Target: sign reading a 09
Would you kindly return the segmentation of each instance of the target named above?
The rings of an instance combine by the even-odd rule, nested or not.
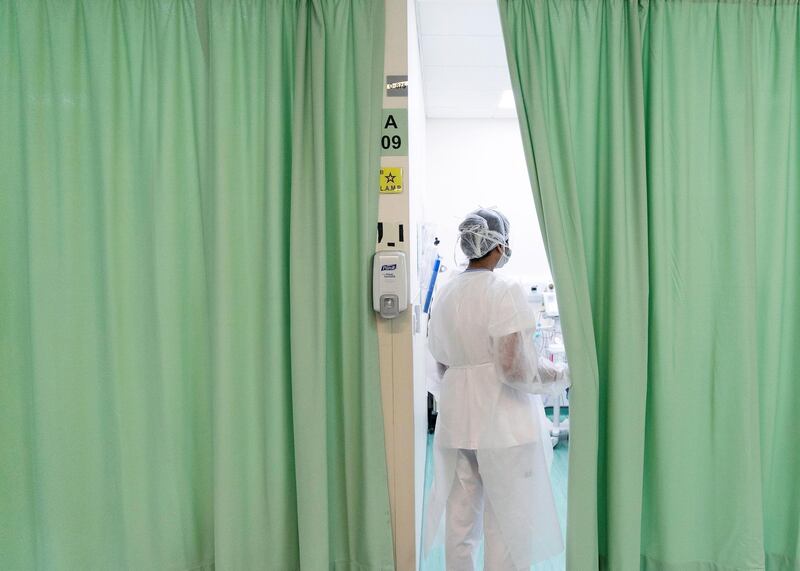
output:
[[[381,146],[383,150],[399,150],[402,146],[402,139],[400,135],[383,135],[381,138]]]
[[[382,156],[404,156],[408,154],[407,146],[408,132],[408,113],[406,108],[398,108],[396,109],[384,109],[383,113],[382,130],[380,142],[381,152]]]

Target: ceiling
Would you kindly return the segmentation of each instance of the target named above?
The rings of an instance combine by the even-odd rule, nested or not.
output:
[[[489,118],[517,116],[511,104],[504,108],[498,106],[504,91],[511,91],[511,86],[502,35],[501,25],[496,0],[416,0],[426,112],[429,117]]]

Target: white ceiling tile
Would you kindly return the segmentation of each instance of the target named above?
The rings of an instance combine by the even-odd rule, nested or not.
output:
[[[469,107],[435,107],[426,109],[427,117],[432,118],[469,118],[473,119],[477,118],[492,119],[512,119],[516,118],[516,113],[512,110],[493,110],[483,107],[470,108]]]
[[[456,107],[434,107],[426,108],[427,117],[432,118],[492,118],[492,115],[484,108],[465,108],[454,106]]]
[[[447,4],[457,8],[464,5],[476,4],[491,5],[496,5],[498,0],[417,0],[417,5],[438,4]]]
[[[417,14],[423,72],[424,94],[428,117],[450,117],[481,118],[516,117],[513,109],[501,109],[498,105],[503,92],[511,88],[496,0],[417,0]]]
[[[494,36],[502,36],[501,24],[497,7],[494,3],[472,3],[430,2],[419,6],[420,35],[454,35],[477,36],[485,35]]]
[[[506,118],[510,119],[512,118],[516,118],[517,116],[516,110],[510,109],[498,109],[493,116],[493,118]]]
[[[511,82],[507,66],[486,66],[482,67],[472,66],[463,67],[453,66],[426,66],[423,71],[423,75],[425,87],[430,90],[451,89],[465,92],[476,89],[483,89],[502,90],[511,89]]]
[[[501,90],[491,90],[475,89],[467,91],[443,89],[427,91],[427,100],[432,107],[444,107],[453,106],[454,102],[460,106],[472,108],[481,107],[491,108],[492,109],[497,108],[502,94]]]
[[[422,61],[424,66],[498,66],[507,65],[504,45],[502,37],[482,36],[469,37],[465,36],[423,36],[421,41],[422,51]]]

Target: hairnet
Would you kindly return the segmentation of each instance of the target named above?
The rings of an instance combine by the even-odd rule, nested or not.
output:
[[[469,260],[481,258],[499,245],[506,245],[508,242],[510,225],[506,217],[498,211],[493,209],[479,209],[467,215],[463,222],[459,226],[459,245]]]

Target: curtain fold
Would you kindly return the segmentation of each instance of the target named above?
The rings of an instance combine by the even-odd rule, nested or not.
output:
[[[107,569],[180,567],[185,561],[200,567],[213,562],[210,415],[206,298],[199,187],[201,164],[193,143],[204,136],[204,113],[193,101],[204,98],[202,57],[197,45],[192,4],[183,2],[1,2],[0,7],[0,132],[0,233],[0,440],[0,567],[7,569]]]
[[[290,305],[295,443],[304,454],[297,461],[298,494],[301,508],[300,543],[302,568],[322,568],[330,556],[335,569],[360,569],[370,562],[384,569],[394,569],[380,388],[376,321],[369,299],[379,195],[374,190],[374,175],[379,164],[383,87],[383,3],[372,0],[329,1],[314,0],[300,4],[297,51],[295,106],[297,119],[293,140],[293,158],[303,167],[293,169],[291,184],[291,230]],[[315,485],[321,474],[327,474],[327,488]]]
[[[372,0],[297,2],[241,2],[208,2],[211,151],[209,249],[213,263],[216,455],[216,539],[218,564],[234,569],[390,569],[393,563],[375,323],[368,301],[370,258],[373,251],[378,199],[372,184],[379,160],[377,144],[382,90],[383,3]]]
[[[0,390],[0,569],[390,569],[393,563],[375,328],[368,301],[369,265],[378,203],[372,182],[379,163],[376,144],[382,80],[383,3],[377,0],[96,1],[88,0],[0,0]]]
[[[582,571],[593,568],[687,570],[797,569],[800,564],[800,465],[797,446],[800,366],[794,349],[800,341],[797,269],[800,182],[798,175],[800,16],[798,2],[626,1],[499,0],[506,45],[534,195],[558,290],[575,383],[572,394],[568,568]]]

